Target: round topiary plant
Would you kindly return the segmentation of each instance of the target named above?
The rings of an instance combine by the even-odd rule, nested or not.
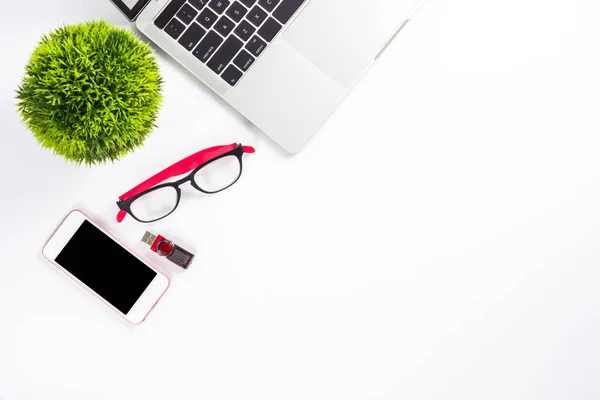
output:
[[[24,123],[32,132],[43,147],[51,149],[57,154],[74,163],[96,164],[110,160],[114,161],[143,144],[146,137],[152,131],[162,99],[161,89],[162,81],[157,63],[150,47],[128,30],[114,27],[103,21],[98,21],[62,27],[44,36],[29,60],[21,86],[17,89],[18,108]]]

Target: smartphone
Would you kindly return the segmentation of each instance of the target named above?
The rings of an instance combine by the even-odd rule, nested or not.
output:
[[[117,241],[114,237],[99,226],[81,211],[75,210],[69,213],[42,249],[43,256],[95,296],[111,309],[133,324],[142,323],[169,287],[170,281],[166,275],[149,265]]]

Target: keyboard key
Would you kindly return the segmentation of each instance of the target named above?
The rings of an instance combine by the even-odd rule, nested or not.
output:
[[[185,0],[172,0],[154,22],[155,25],[160,29],[164,29],[169,22],[170,22],[173,17],[185,2]]]
[[[233,62],[237,67],[243,71],[247,71],[254,62],[255,58],[250,55],[246,50],[241,50],[241,51],[238,55],[234,60]]]
[[[254,36],[248,43],[245,48],[250,51],[250,53],[257,57],[261,55],[265,48],[266,48],[267,44],[257,36]]]
[[[256,2],[258,0],[240,0],[245,6],[249,8],[253,6]]]
[[[255,6],[250,12],[247,17],[248,20],[257,27],[261,25],[267,17],[268,14],[258,6]]]
[[[229,17],[236,22],[240,22],[245,15],[247,14],[248,10],[242,5],[238,2],[236,0],[226,12]]]
[[[292,17],[305,1],[306,0],[282,0],[281,4],[277,8],[272,15],[283,24],[286,24]]]
[[[216,32],[210,31],[206,36],[200,43],[193,52],[194,56],[204,63],[206,63],[225,39],[219,36]]]
[[[208,0],[189,0],[189,4],[190,3],[199,10],[203,10],[202,9],[208,2]]]
[[[221,14],[228,8],[230,4],[230,0],[212,0],[209,4],[209,5],[213,10],[219,14]]]
[[[194,8],[187,4],[185,4],[180,10],[177,14],[177,16],[180,20],[186,24],[190,24],[198,14],[198,13]]]
[[[278,23],[275,19],[269,18],[259,30],[258,33],[260,36],[268,42],[272,41],[282,28],[282,25]]]
[[[266,10],[269,12],[272,12],[275,7],[279,4],[281,0],[259,0],[259,5],[260,5]]]
[[[166,33],[170,35],[173,39],[177,39],[183,32],[186,28],[184,24],[174,18],[168,24],[164,29]]]
[[[241,48],[242,48],[243,44],[241,41],[234,36],[230,36],[214,55],[207,64],[210,69],[212,69],[215,73],[220,74],[230,62]]]
[[[210,10],[211,9],[206,8],[205,10],[201,12],[197,20],[204,28],[209,29],[212,27],[212,26],[216,21],[218,17],[215,13]]]
[[[245,20],[244,19],[237,27],[234,32],[239,37],[244,41],[248,41],[253,34],[254,34],[256,30],[250,23]]]
[[[224,37],[228,36],[235,27],[235,23],[225,16],[224,16],[219,19],[219,21],[215,24],[214,29]]]
[[[232,65],[230,65],[225,71],[222,75],[222,77],[226,82],[232,86],[235,86],[239,80],[243,75],[243,73],[237,69],[237,68]]]
[[[179,40],[180,44],[189,51],[193,50],[196,45],[200,40],[207,32],[201,26],[196,23],[193,23],[182,36]]]

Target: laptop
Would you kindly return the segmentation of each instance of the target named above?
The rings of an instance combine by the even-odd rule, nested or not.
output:
[[[111,0],[130,21],[135,21],[139,30],[288,152],[297,153],[301,151],[342,102],[363,74],[381,54],[421,6],[425,0]]]

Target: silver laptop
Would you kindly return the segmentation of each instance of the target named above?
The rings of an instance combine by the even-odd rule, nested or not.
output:
[[[343,100],[367,68],[374,62],[425,0],[111,0],[130,20],[135,21],[138,29],[286,150],[292,154],[301,151]]]

